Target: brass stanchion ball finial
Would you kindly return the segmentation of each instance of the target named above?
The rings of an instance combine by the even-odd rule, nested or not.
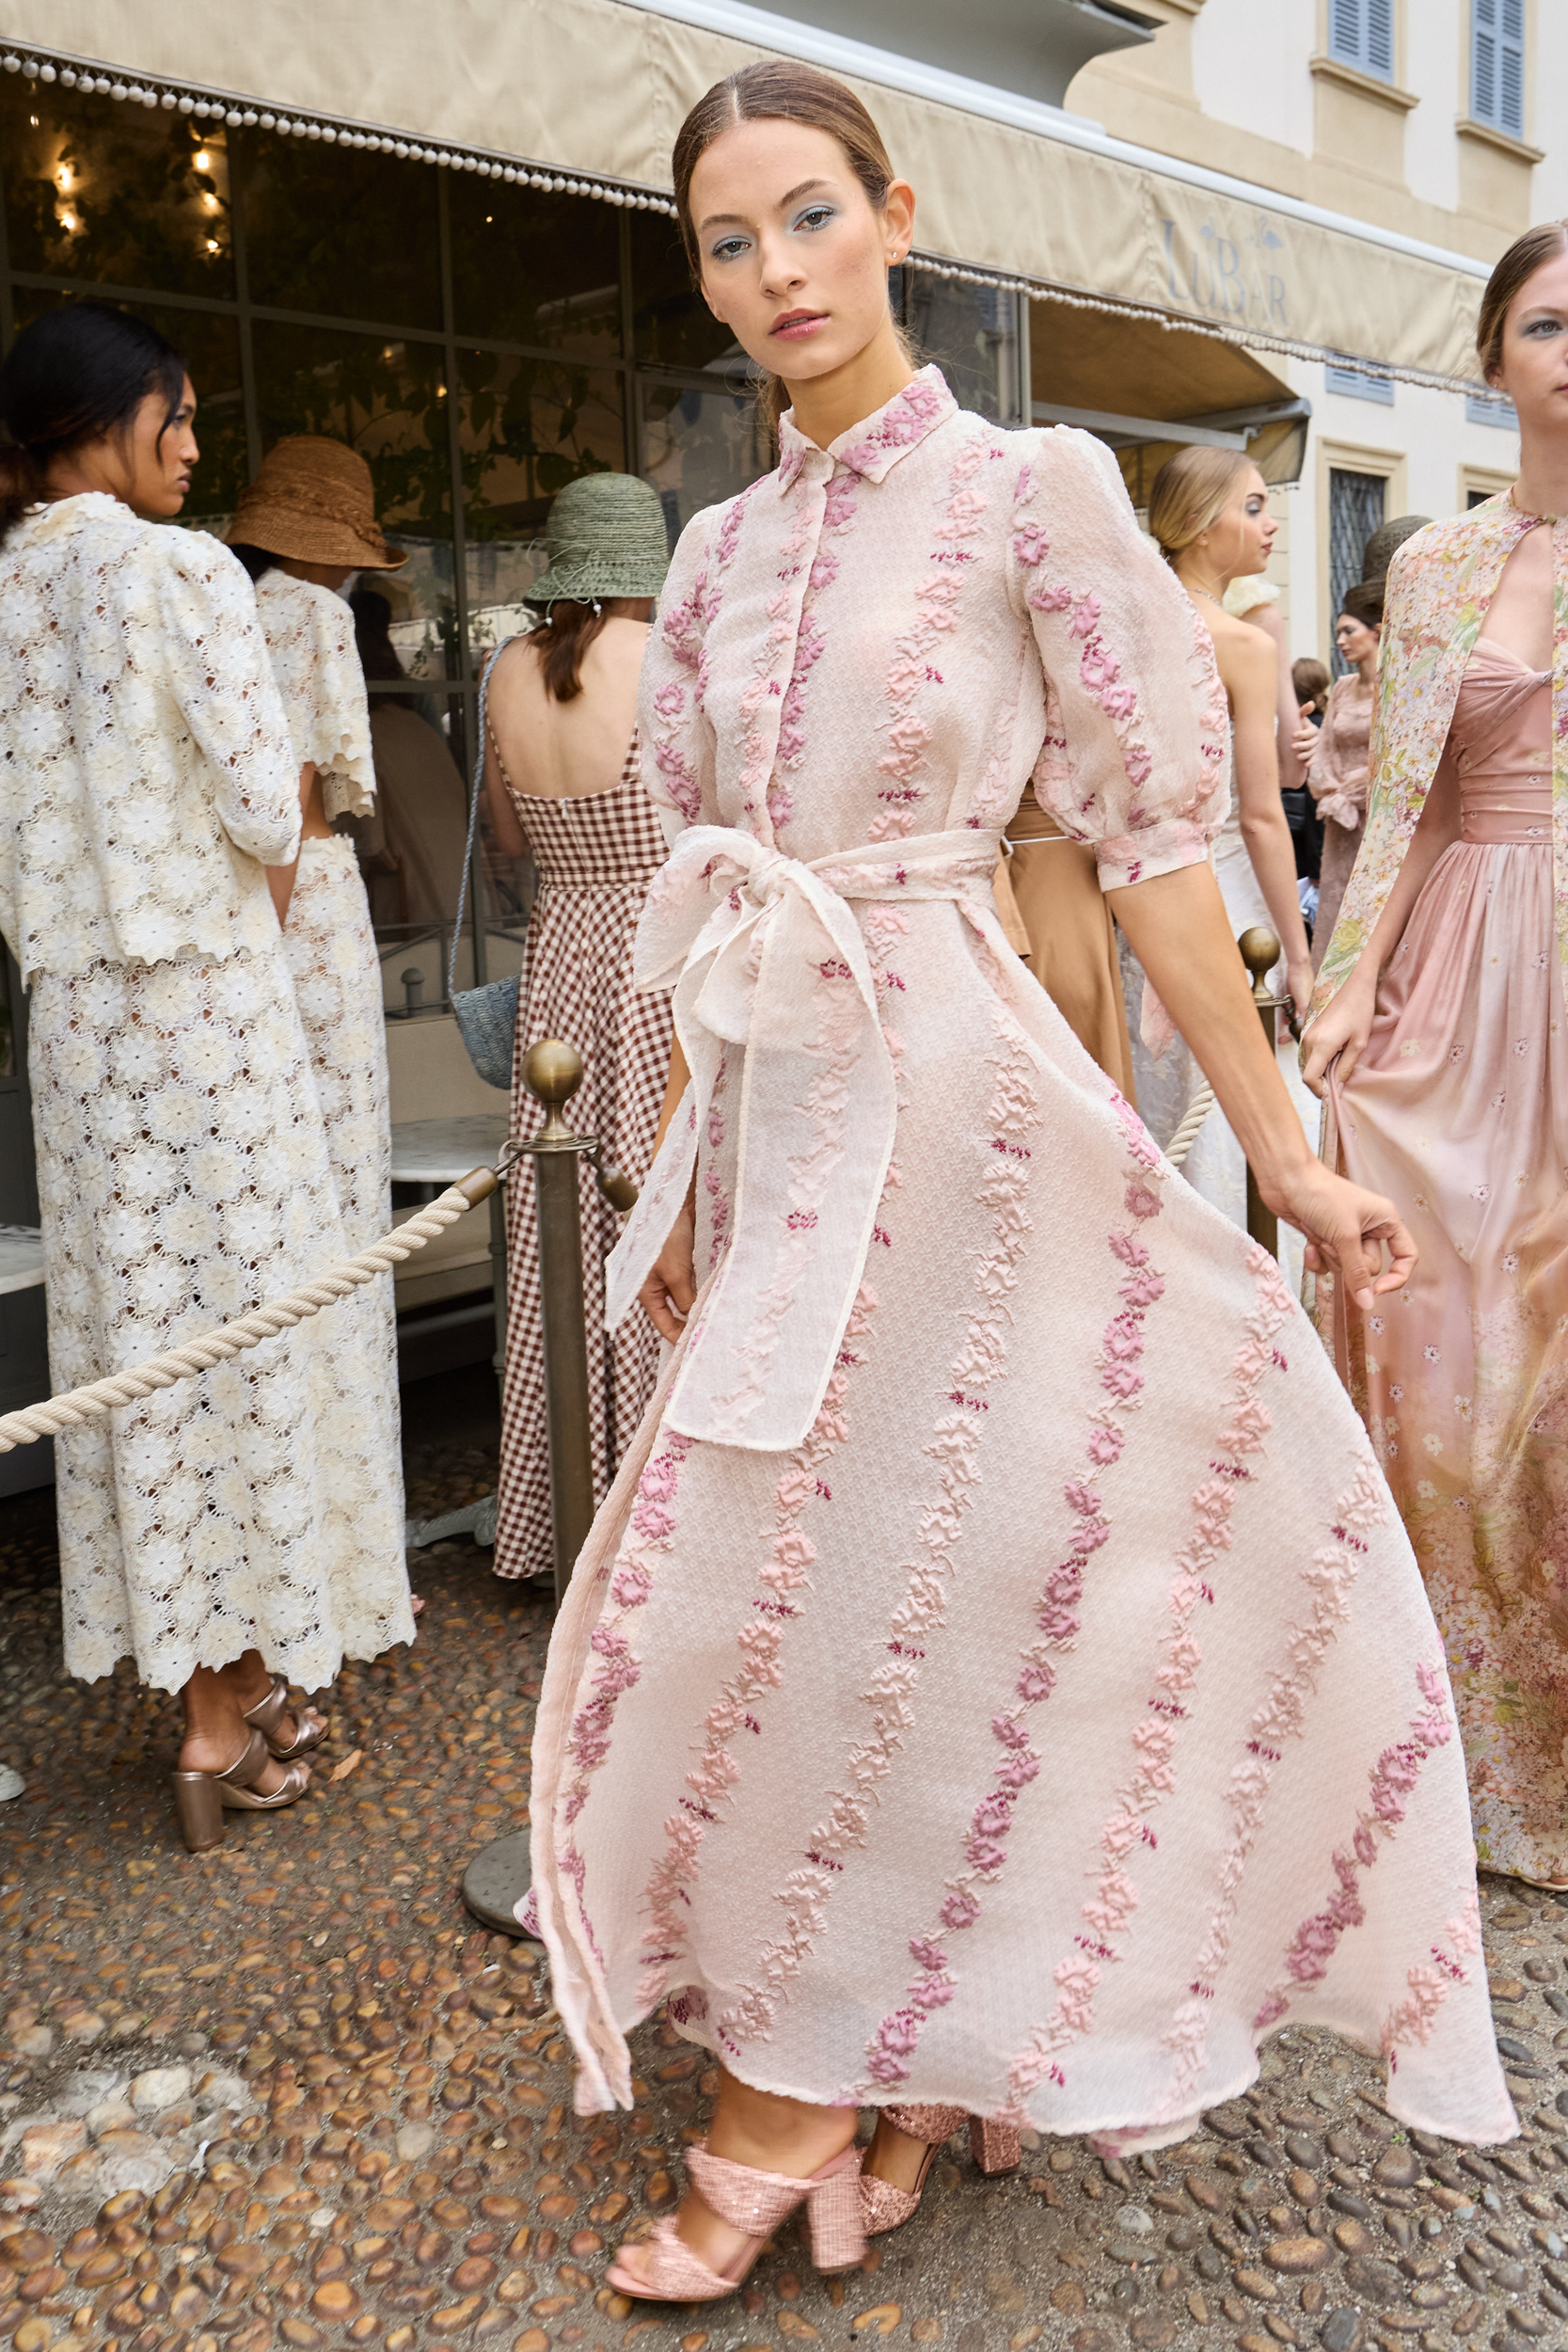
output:
[[[553,1038],[537,1041],[528,1049],[523,1061],[523,1076],[530,1092],[545,1107],[546,1119],[535,1142],[554,1143],[568,1137],[571,1132],[562,1116],[562,1107],[580,1087],[584,1067],[581,1056],[572,1044]]]
[[[536,1100],[548,1106],[559,1106],[568,1102],[581,1085],[584,1064],[576,1048],[561,1040],[547,1039],[537,1041],[527,1050],[523,1064],[524,1082]]]
[[[1243,931],[1237,942],[1241,956],[1252,980],[1254,996],[1260,1004],[1268,995],[1267,976],[1278,960],[1281,952],[1280,943],[1275,932],[1265,925],[1255,925]]]

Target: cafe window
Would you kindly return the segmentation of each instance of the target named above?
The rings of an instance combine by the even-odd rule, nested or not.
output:
[[[695,290],[673,219],[350,148],[123,103],[15,75],[0,82],[0,336],[8,339],[43,309],[85,294],[127,304],[148,316],[185,353],[198,397],[199,468],[182,524],[225,532],[240,491],[278,437],[306,431],[343,439],[370,462],[385,532],[410,559],[399,572],[360,576],[361,613],[374,729],[428,784],[458,859],[479,682],[487,654],[530,622],[524,600],[544,564],[540,541],[552,498],[575,477],[607,469],[642,473],[659,491],[672,541],[701,508],[736,494],[774,462],[747,359]],[[1008,425],[1023,420],[1022,302],[1016,294],[907,270],[892,273],[894,303],[920,358],[942,363],[959,402]],[[439,1008],[454,907],[411,901],[405,878],[367,872],[389,1014]],[[486,844],[475,882],[480,914],[459,945],[458,985],[517,969],[526,922],[529,875]]]

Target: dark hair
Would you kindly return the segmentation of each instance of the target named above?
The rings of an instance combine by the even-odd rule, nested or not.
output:
[[[276,553],[248,543],[230,541],[229,549],[241,563],[253,582],[259,582],[268,571],[278,566],[281,560]]]
[[[1330,676],[1327,666],[1315,657],[1299,657],[1291,664],[1292,689],[1299,707],[1305,707],[1316,703],[1329,688]]]
[[[362,670],[367,682],[401,680],[407,675],[389,636],[392,610],[391,602],[377,590],[356,589],[348,600],[355,623],[356,644]]]
[[[1476,342],[1484,379],[1490,384],[1494,371],[1501,365],[1503,335],[1509,311],[1529,278],[1544,264],[1568,251],[1568,223],[1560,220],[1535,226],[1517,238],[1497,261],[1487,282],[1481,303]]]
[[[1385,615],[1386,579],[1356,583],[1347,588],[1341,599],[1340,611],[1369,628],[1381,628]]]
[[[528,642],[538,651],[546,690],[552,699],[564,704],[581,692],[581,663],[586,653],[610,616],[609,605],[561,598],[550,605],[545,619],[531,633]]]
[[[128,429],[145,397],[157,393],[168,409],[159,438],[175,418],[188,372],[183,358],[171,342],[145,319],[103,301],[82,298],[45,312],[22,330],[0,366],[0,421],[9,435],[10,446],[0,446],[0,532],[10,528],[25,506],[40,497],[49,463],[69,453]]]
[[[895,173],[879,131],[861,99],[842,82],[811,65],[776,57],[749,64],[712,87],[689,111],[678,133],[673,151],[673,172],[677,217],[694,283],[701,283],[701,262],[690,206],[690,185],[696,166],[706,149],[727,129],[743,120],[784,119],[823,130],[839,142],[874,211],[882,210]],[[786,403],[779,377],[765,376],[759,401],[770,427],[775,427]]]

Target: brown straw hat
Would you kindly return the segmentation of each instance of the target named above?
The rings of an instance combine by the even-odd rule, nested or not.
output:
[[[229,543],[253,546],[286,559],[370,570],[395,570],[407,561],[406,551],[389,549],[376,522],[372,474],[364,458],[341,442],[324,437],[302,435],[282,438],[267,454],[254,482],[241,494],[228,535]]]

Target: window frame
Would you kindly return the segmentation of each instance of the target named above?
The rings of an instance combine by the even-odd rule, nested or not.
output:
[[[1526,138],[1526,101],[1529,36],[1528,0],[1470,0],[1469,119],[1522,144]],[[1507,59],[1516,59],[1515,86],[1512,105],[1505,99]],[[1483,62],[1482,50],[1484,44],[1491,43],[1493,55]],[[1508,30],[1511,14],[1518,24],[1516,34]]]

